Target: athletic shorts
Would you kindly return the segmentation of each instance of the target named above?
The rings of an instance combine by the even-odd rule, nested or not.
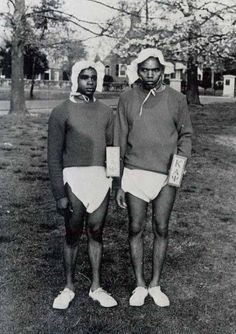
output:
[[[123,173],[121,186],[124,192],[128,192],[133,195],[147,202],[149,202],[153,200],[157,197],[161,190],[167,183],[168,176],[164,174],[144,170],[124,168],[124,172]]]
[[[68,183],[74,195],[82,202],[85,207],[87,212],[90,213],[94,212],[101,204],[106,196],[108,191],[112,184],[112,179],[107,177],[105,167],[95,166],[91,166],[87,167],[68,167],[63,170],[63,176],[64,184]]]

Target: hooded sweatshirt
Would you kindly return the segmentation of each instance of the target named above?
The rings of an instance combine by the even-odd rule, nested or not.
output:
[[[173,154],[177,153],[188,158],[191,154],[191,143],[192,127],[185,96],[166,85],[165,90],[154,92],[153,94],[139,86],[137,86],[121,94],[118,105],[118,110],[115,121],[114,138],[114,146],[120,146],[121,158],[124,166],[131,169],[138,169],[152,171],[167,174],[172,160]]]
[[[52,110],[49,120],[48,133],[48,158],[49,172],[53,194],[56,200],[65,197],[63,178],[63,168],[69,167],[96,166],[105,166],[105,158],[106,146],[112,145],[113,135],[113,114],[109,107],[97,100],[93,102],[80,101],[75,103],[68,99]]]

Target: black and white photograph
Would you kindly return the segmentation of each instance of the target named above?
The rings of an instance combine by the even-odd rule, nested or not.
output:
[[[236,0],[0,0],[0,334],[236,334],[236,237]]]

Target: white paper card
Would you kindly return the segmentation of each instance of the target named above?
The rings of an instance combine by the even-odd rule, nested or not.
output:
[[[120,147],[113,147],[110,146],[106,147],[106,175],[110,177],[119,177],[120,175]]]
[[[185,171],[186,161],[187,163],[187,158],[179,155],[174,154],[169,173],[168,184],[172,186],[179,187],[181,186],[182,179]]]

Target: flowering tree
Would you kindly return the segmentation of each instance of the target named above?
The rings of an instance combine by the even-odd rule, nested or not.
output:
[[[187,98],[189,103],[195,104],[199,104],[198,81],[198,65],[221,66],[224,58],[232,56],[232,51],[235,47],[236,37],[235,38],[236,5],[234,0],[215,1],[211,0],[160,0],[146,1],[138,1],[140,8],[140,21],[134,28],[135,33],[132,39],[128,34],[117,46],[115,52],[123,57],[133,56],[144,47],[154,47],[161,48],[166,56],[170,56],[174,59],[186,62],[187,66]]]

